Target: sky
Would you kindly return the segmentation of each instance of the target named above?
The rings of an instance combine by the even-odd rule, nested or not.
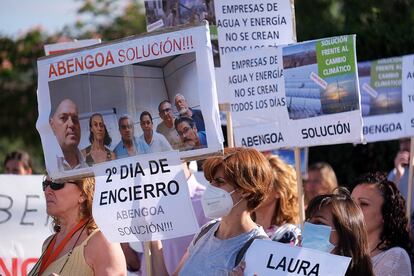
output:
[[[78,16],[77,14],[77,10],[82,4],[83,0],[0,0],[0,35],[7,36],[15,38],[24,33],[28,30],[37,26],[41,26],[49,35],[61,29],[66,25],[75,23]],[[119,0],[119,2],[123,3],[127,2],[127,0]]]
[[[0,0],[0,34],[12,37],[16,37],[30,29],[40,25],[42,26],[44,30],[50,34],[61,29],[65,24],[72,24],[76,22],[77,14],[77,9],[82,5],[82,1],[68,0]]]

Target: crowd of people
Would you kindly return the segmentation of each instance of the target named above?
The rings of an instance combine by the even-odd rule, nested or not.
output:
[[[89,119],[89,145],[80,151],[79,146],[81,138],[81,129],[78,110],[76,104],[70,99],[63,99],[51,113],[50,125],[64,156],[57,157],[57,163],[60,171],[83,168],[103,162],[135,155],[168,151],[173,149],[183,151],[208,147],[204,120],[201,110],[190,108],[188,102],[182,94],[175,94],[174,101],[177,113],[177,118],[174,114],[170,101],[164,100],[158,105],[159,116],[161,120],[154,132],[153,117],[149,111],[140,112],[139,123],[143,134],[139,137],[135,137],[135,124],[133,118],[127,114],[121,115],[118,120],[118,127],[121,138],[112,151],[109,147],[113,141],[105,124],[103,115],[95,112]]]
[[[303,227],[299,226],[298,194],[295,170],[278,156],[272,155],[266,156],[254,149],[244,148],[226,148],[223,155],[210,157],[203,164],[204,175],[210,184],[205,187],[197,182],[187,165],[183,164],[192,203],[200,228],[199,232],[193,235],[167,240],[150,242],[152,275],[242,275],[246,265],[242,259],[254,239],[265,239],[313,249],[352,258],[345,275],[412,275],[412,266],[414,259],[414,245],[409,221],[406,215],[406,199],[400,190],[402,185],[408,185],[401,180],[408,169],[410,148],[406,147],[408,139],[401,139],[400,150],[395,157],[395,168],[388,174],[376,172],[362,175],[354,181],[351,191],[339,186],[333,169],[326,163],[317,163],[309,166],[308,175],[303,184],[306,202],[306,220]],[[89,178],[61,183],[54,182],[46,175],[43,182],[47,212],[53,219],[54,233],[44,243],[41,255],[30,275],[49,275],[55,273],[59,275],[125,275],[128,271],[145,276],[146,262],[145,257],[133,249],[129,243],[117,244],[109,242],[95,224],[92,214],[94,179]],[[93,114],[89,120],[91,146],[80,152],[86,162],[100,162],[113,159],[118,153],[107,148],[108,140],[101,114]],[[146,143],[147,148],[151,149],[151,143],[172,145],[164,135],[152,133],[152,115],[143,111],[139,119],[144,130],[142,137],[123,135],[123,146],[127,147],[126,140],[135,145],[139,141]],[[23,151],[14,151],[7,155],[3,164],[5,173],[26,174],[32,173],[31,157]],[[171,126],[171,104],[164,100],[158,108],[165,118],[165,127]],[[126,117],[119,120],[121,126],[131,129],[131,119]]]

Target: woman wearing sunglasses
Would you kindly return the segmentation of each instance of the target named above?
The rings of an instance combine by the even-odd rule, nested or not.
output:
[[[45,240],[41,256],[29,275],[117,275],[126,275],[126,266],[125,259],[119,244],[110,243],[98,228],[92,216],[92,205],[95,181],[94,178],[86,178],[75,181],[68,181],[64,183],[57,183],[46,178],[43,182],[43,188],[46,200],[47,214],[53,218],[53,226],[55,234]]]

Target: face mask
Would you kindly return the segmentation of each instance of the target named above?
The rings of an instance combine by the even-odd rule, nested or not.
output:
[[[204,212],[205,216],[213,219],[222,217],[228,215],[233,207],[237,205],[240,201],[234,205],[231,196],[235,191],[230,192],[230,193],[222,189],[215,187],[211,185],[208,185],[201,198],[202,207]]]
[[[330,243],[329,239],[332,228],[330,226],[322,225],[318,225],[306,222],[304,224],[304,228],[302,232],[302,247],[308,248],[330,253],[334,249],[334,245]]]

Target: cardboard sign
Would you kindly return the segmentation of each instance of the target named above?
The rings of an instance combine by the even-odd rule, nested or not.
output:
[[[0,175],[0,258],[0,275],[26,275],[34,265],[41,254],[42,250],[42,245],[45,239],[53,233],[50,225],[51,220],[46,213],[46,203],[42,187],[43,176],[39,175],[24,176],[16,175]]]
[[[320,251],[293,246],[273,241],[261,240],[256,239],[245,254],[246,267],[243,275],[258,275],[263,276],[270,275],[274,276],[303,275],[328,276],[336,275],[337,276],[345,275],[346,271],[351,260],[351,258],[331,254]]]
[[[108,162],[94,166],[94,170],[96,177],[96,187],[93,205],[93,215],[100,228],[107,238],[114,242],[128,242],[158,240],[180,237],[195,233],[199,227],[192,206],[186,181],[177,152],[170,152],[139,156]]]
[[[45,52],[46,56],[53,54],[63,53],[64,52],[89,46],[101,43],[101,39],[85,39],[83,40],[78,40],[67,42],[63,42],[51,44],[46,44],[44,47]]]
[[[362,131],[362,121],[360,111],[360,103],[355,51],[355,36],[350,35],[323,39],[283,46],[277,48],[271,47],[229,54],[223,66],[226,70],[226,86],[227,96],[233,116],[236,145],[241,146],[254,147],[260,150],[267,150],[284,147],[301,147],[361,141]]]
[[[358,63],[358,67],[360,79],[360,84],[362,111],[364,125],[363,129],[364,139],[365,142],[371,142],[397,139],[414,135],[414,55],[405,56]]]
[[[166,33],[138,36],[114,42],[88,47],[70,53],[42,58],[38,62],[39,79],[38,84],[38,94],[39,116],[37,123],[37,128],[41,136],[47,169],[52,179],[78,178],[92,175],[92,168],[94,164],[136,155],[168,151],[174,149],[180,150],[180,158],[196,159],[222,150],[222,137],[219,119],[208,26],[201,24],[195,27],[189,27]],[[152,138],[144,143],[143,113],[146,115],[153,133]],[[167,127],[165,121],[167,117],[173,122],[177,118],[188,117],[192,120],[181,123],[175,129],[174,124]],[[170,106],[158,106],[165,100],[170,102]],[[181,103],[174,104],[179,97]],[[103,139],[104,146],[98,143]]]

